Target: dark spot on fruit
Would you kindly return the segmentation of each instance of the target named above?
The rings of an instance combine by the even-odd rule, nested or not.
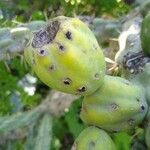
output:
[[[143,110],[146,108],[142,105],[141,108]]]
[[[84,87],[80,87],[78,90],[78,92],[80,92],[81,93],[86,91],[86,87],[82,86]]]
[[[51,69],[51,71],[55,69],[55,67],[53,63],[49,68],[50,71]]]
[[[66,31],[68,32],[64,35],[66,35],[67,39],[71,40],[72,38],[72,33],[70,31]]]
[[[133,119],[129,119],[128,122],[128,123],[131,127],[134,123],[134,120]]]
[[[94,75],[95,79],[98,79],[96,80],[100,79],[100,75],[101,74],[97,73]]]
[[[112,103],[111,106],[112,109],[115,110],[119,107],[118,106],[116,103]]]
[[[45,51],[44,50],[40,50],[40,54],[44,54]]]
[[[63,80],[63,83],[66,85],[70,85],[72,81],[71,80],[70,78],[67,78]]]
[[[59,48],[61,51],[64,51],[64,46],[60,45]]]
[[[46,51],[42,49],[39,50],[39,55],[41,56],[45,56],[46,55]]]
[[[140,100],[137,98],[136,99],[139,103]]]

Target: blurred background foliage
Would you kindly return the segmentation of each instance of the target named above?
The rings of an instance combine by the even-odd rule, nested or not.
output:
[[[19,24],[25,23],[34,20],[47,20],[51,18],[59,15],[74,16],[87,16],[109,18],[117,18],[126,14],[131,10],[130,6],[125,4],[122,0],[42,0],[0,0],[0,27],[14,27]],[[40,104],[46,96],[50,89],[42,83],[35,77],[30,69],[24,61],[22,56],[17,56],[17,57],[0,62],[0,116],[9,115],[22,111],[30,110]],[[78,135],[85,127],[85,126],[81,121],[79,117],[79,113],[81,105],[81,98],[77,99],[79,100],[74,101],[64,114],[59,117],[55,117],[53,120],[53,131],[52,150],[58,150],[60,149],[65,150],[69,150],[74,140]],[[132,137],[126,133],[120,133],[112,136],[114,140],[117,145],[118,150],[126,150],[130,149],[131,142]],[[24,139],[22,140],[10,141],[6,143],[0,143],[0,149],[10,149],[21,150],[23,149]]]
[[[42,1],[38,0],[1,0],[0,3],[0,17],[1,21],[8,20],[14,20],[20,22],[27,22],[31,20],[44,20],[60,15],[73,16],[77,15],[81,15],[98,16],[113,17],[117,17],[121,16],[129,11],[130,7],[127,5],[121,0],[46,0]],[[1,26],[5,25],[6,22],[2,22],[4,23],[1,23]]]

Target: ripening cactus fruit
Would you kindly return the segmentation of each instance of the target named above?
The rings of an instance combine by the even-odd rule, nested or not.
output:
[[[115,144],[114,143],[108,134],[104,131],[96,127],[92,126],[90,127],[89,127],[83,130],[80,134],[75,141],[71,150],[116,150]]]
[[[141,35],[140,33],[142,48],[143,48],[143,52],[149,56],[150,56],[150,11],[143,20],[141,27]]]
[[[72,18],[60,16],[54,19],[43,28],[39,31],[30,36],[33,36],[30,42],[24,51],[26,60],[33,69],[39,78],[48,86],[60,91],[73,94],[88,95],[92,93],[98,89],[103,83],[105,71],[105,64],[104,57],[102,51],[99,46],[97,41],[93,34],[87,26],[83,22],[76,18]]]
[[[114,132],[128,130],[132,129],[142,121],[146,114],[147,110],[147,102],[146,104],[144,89],[141,87],[133,84],[127,80],[119,77],[114,77],[106,75],[105,77],[104,84],[101,88],[91,95],[87,96],[84,98],[81,111],[80,116],[83,121],[88,124],[97,126],[103,129],[110,131],[116,131]]]

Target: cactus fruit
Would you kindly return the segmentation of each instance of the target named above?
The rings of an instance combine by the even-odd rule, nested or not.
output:
[[[150,11],[143,20],[141,28],[141,35],[140,33],[141,38],[141,42],[144,53],[148,55],[149,57],[150,55],[150,43],[149,45],[150,41],[150,33],[149,35],[150,31]]]
[[[44,28],[37,32],[33,34],[33,38],[28,45],[25,50],[25,57],[30,66],[31,66],[37,75],[44,83],[53,88],[60,91],[73,94],[85,95],[89,95],[95,91],[103,84],[105,71],[105,63],[103,54],[93,34],[87,26],[83,22],[76,18],[72,18],[60,16],[54,19]]]
[[[89,127],[83,130],[75,141],[71,150],[116,150],[115,144],[113,142],[109,135],[104,131],[98,128],[92,126],[90,127]]]
[[[103,86],[101,88],[91,95],[87,96],[83,99],[83,102],[81,111],[80,116],[83,121],[88,124],[97,126],[109,131],[121,131],[128,130],[132,129],[142,121],[145,116],[147,111],[147,107],[148,107],[145,99],[144,90],[142,87],[133,84],[127,80],[119,77],[114,77],[106,75],[105,77]]]

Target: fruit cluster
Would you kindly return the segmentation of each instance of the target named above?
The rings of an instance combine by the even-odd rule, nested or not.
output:
[[[123,78],[110,76],[105,74],[106,68],[105,61],[103,53],[95,37],[88,27],[83,22],[76,18],[65,17],[61,16],[52,20],[43,28],[37,32],[31,34],[31,39],[25,50],[25,57],[27,61],[39,78],[42,81],[50,87],[63,92],[85,96],[84,98],[80,115],[82,121],[89,125],[98,127],[89,127],[82,132],[76,140],[71,150],[91,150],[89,149],[98,150],[114,150],[115,146],[112,140],[106,131],[111,132],[128,131],[134,128],[142,122],[146,115],[148,110],[148,106],[147,102],[150,98],[149,89],[150,66],[147,62],[143,65],[149,69],[144,69],[141,74],[139,74],[135,77],[139,82],[133,82]],[[150,32],[150,15],[143,21],[141,37],[143,49],[146,54],[150,55],[150,48],[148,42],[150,38],[145,32]],[[149,139],[149,133],[150,127],[147,128],[147,142]]]

